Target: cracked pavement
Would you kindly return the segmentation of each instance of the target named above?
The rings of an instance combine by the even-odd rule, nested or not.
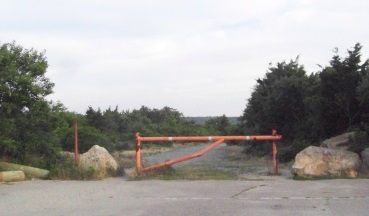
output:
[[[252,181],[163,181],[156,180],[140,181],[126,181],[121,178],[114,178],[97,181],[47,181],[37,180],[4,184],[0,184],[0,205],[1,215],[66,215],[70,216],[97,215],[158,215],[162,216],[171,215],[280,215],[367,215],[369,208],[369,179],[359,179],[351,180],[345,179],[310,181],[297,181],[278,176],[266,180]]]

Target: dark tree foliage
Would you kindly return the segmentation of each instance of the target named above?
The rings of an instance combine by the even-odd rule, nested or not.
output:
[[[323,68],[319,75],[321,79],[321,95],[324,102],[322,108],[322,124],[325,129],[325,135],[330,136],[342,133],[348,129],[352,129],[360,123],[361,117],[368,112],[360,107],[365,104],[359,104],[363,101],[360,98],[363,89],[359,91],[358,87],[360,84],[360,88],[364,88],[365,79],[368,69],[368,61],[361,65],[361,55],[360,53],[362,46],[357,43],[353,49],[348,51],[348,56],[342,60],[336,53],[330,62],[330,66]]]
[[[316,87],[319,81],[314,74],[307,76],[305,69],[298,63],[298,59],[293,61],[277,63],[276,67],[270,67],[264,79],[258,79],[254,90],[242,117],[240,119],[240,124],[243,129],[262,134],[270,134],[272,129],[277,129],[279,133],[284,135],[284,139],[292,140],[299,136],[309,136],[308,134],[300,132],[310,128],[305,123],[311,120],[308,115],[315,112],[315,108],[312,104],[317,90]]]
[[[322,139],[351,130],[363,131],[368,134],[355,138],[362,143],[363,137],[368,137],[369,119],[369,78],[369,61],[361,62],[361,44],[356,44],[352,50],[348,50],[348,56],[343,59],[335,53],[328,67],[322,67],[322,71],[308,75],[303,66],[298,64],[298,58],[288,63],[284,62],[271,66],[263,79],[259,79],[249,100],[239,123],[239,132],[247,131],[260,134],[269,134],[272,129],[277,129],[283,136],[280,153],[282,161],[292,159],[296,153],[309,145],[319,144]],[[258,148],[256,152],[260,154],[265,154],[269,152],[270,148]]]

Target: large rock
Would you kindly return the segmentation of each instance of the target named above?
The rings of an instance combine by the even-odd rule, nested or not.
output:
[[[369,169],[369,148],[367,148],[361,152],[361,156],[363,163],[367,169],[368,167]]]
[[[352,135],[354,135],[354,132],[348,132],[350,133],[345,133],[335,137],[329,138],[331,139],[324,140],[320,146],[326,148],[332,149],[336,149],[347,150],[348,149],[350,145],[349,141],[349,137]]]
[[[109,176],[110,172],[113,171],[115,172],[117,169],[117,163],[115,160],[109,153],[106,149],[97,145],[94,145],[89,151],[79,156],[79,164],[82,168],[86,168],[87,169],[91,167],[98,173],[100,177],[104,177]]]
[[[361,161],[358,154],[351,152],[343,150],[329,149],[320,147],[310,146],[305,149],[296,155],[295,162],[292,167],[292,171],[295,176],[306,177],[350,177],[352,178],[357,177],[357,172],[361,165]]]

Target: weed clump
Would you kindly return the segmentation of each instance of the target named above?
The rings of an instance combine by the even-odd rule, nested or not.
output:
[[[70,159],[60,159],[50,170],[50,179],[57,180],[55,179],[62,180],[95,180],[102,179],[108,177],[112,177],[117,175],[117,172],[112,168],[105,171],[106,170],[102,171],[97,170],[91,166],[86,168],[82,167],[77,163],[74,161]]]

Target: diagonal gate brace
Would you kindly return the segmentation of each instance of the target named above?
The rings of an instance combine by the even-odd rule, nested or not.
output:
[[[217,146],[224,142],[224,139],[220,139],[210,145],[204,149],[196,153],[178,158],[174,159],[161,163],[147,167],[144,168],[140,171],[147,171],[155,169],[166,166],[168,166],[181,162],[199,157],[205,154]]]

